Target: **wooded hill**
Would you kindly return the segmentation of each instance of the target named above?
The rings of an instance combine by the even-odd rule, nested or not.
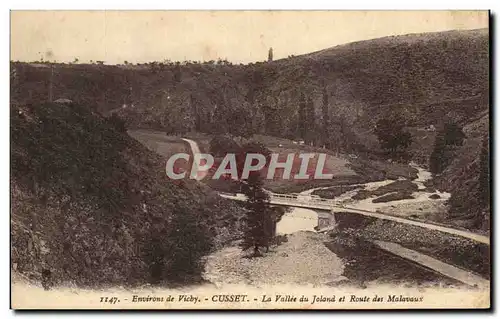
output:
[[[16,272],[47,286],[73,283],[82,286],[100,286],[115,285],[136,286],[148,283],[165,285],[199,282],[203,268],[201,258],[228,241],[238,239],[243,211],[237,204],[221,198],[203,185],[189,180],[174,182],[166,178],[164,160],[127,135],[122,126],[91,111],[91,107],[69,104],[49,103],[11,107],[11,210],[12,266]]]
[[[192,130],[214,134],[227,133],[246,137],[254,133],[304,140],[309,143],[345,152],[352,152],[367,156],[380,156],[381,149],[374,132],[377,121],[384,118],[393,117],[401,119],[412,134],[413,142],[410,147],[412,159],[426,165],[433,148],[436,132],[426,130],[431,124],[438,132],[445,122],[451,120],[465,128],[466,137],[464,145],[457,151],[454,161],[436,182],[445,190],[457,191],[466,180],[468,185],[478,185],[479,173],[472,163],[479,163],[479,153],[473,144],[488,135],[488,125],[475,125],[479,121],[488,123],[489,93],[489,34],[488,30],[454,31],[389,37],[347,44],[308,54],[269,62],[234,65],[227,61],[187,62],[154,62],[141,65],[65,64],[11,62],[11,104],[17,106],[60,98],[67,98],[79,105],[90,105],[93,112],[124,119],[128,128],[151,128],[179,135]],[[457,198],[461,204],[472,201],[477,196],[465,194]],[[467,209],[464,205],[458,205],[464,214]],[[474,135],[466,128],[475,126]],[[481,198],[481,208],[487,204]]]
[[[12,101],[19,103],[49,100],[51,71],[54,98],[64,97],[86,105],[96,105],[97,110],[105,114],[113,110],[126,119],[130,127],[150,127],[178,133],[193,130],[214,133],[244,129],[249,132],[293,138],[308,138],[319,144],[324,142],[324,124],[330,127],[330,138],[335,139],[342,135],[353,135],[344,148],[357,142],[367,145],[375,122],[391,113],[398,113],[412,126],[439,125],[446,116],[451,116],[464,125],[488,108],[489,89],[488,76],[489,43],[487,30],[473,30],[397,36],[347,44],[305,55],[269,62],[262,62],[245,65],[233,65],[227,61],[150,63],[141,65],[121,65],[117,66],[80,64],[67,65],[55,64],[52,71],[49,63],[36,64],[16,63],[11,64]],[[300,111],[301,98],[307,103],[308,114],[301,116]],[[309,136],[304,136],[300,127],[308,124]],[[343,126],[348,132],[340,132]]]

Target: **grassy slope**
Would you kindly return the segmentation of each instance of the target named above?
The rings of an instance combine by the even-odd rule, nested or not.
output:
[[[233,203],[223,200],[198,184],[187,181],[174,184],[166,179],[161,158],[113,126],[108,120],[84,107],[73,105],[44,104],[40,105],[11,106],[11,189],[12,265],[17,272],[35,280],[42,280],[42,271],[50,270],[52,283],[73,283],[89,286],[118,283],[134,285],[151,281],[154,274],[153,264],[163,264],[166,273],[154,275],[164,281],[176,261],[188,268],[197,269],[198,253],[202,255],[208,249],[188,240],[192,238],[202,238],[207,243],[214,242],[215,246],[236,236],[240,211]],[[191,255],[180,261],[171,253],[180,247],[182,254],[188,251]],[[180,224],[188,223],[184,234],[177,234],[175,227]],[[194,272],[182,280],[194,280],[200,276]]]

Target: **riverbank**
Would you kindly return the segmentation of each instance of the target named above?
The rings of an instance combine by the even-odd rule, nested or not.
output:
[[[355,289],[364,289],[388,285],[396,287],[447,288],[471,288],[462,282],[448,277],[434,270],[388,252],[384,251],[362,236],[357,236],[350,232],[339,232],[334,236],[310,232],[296,232],[287,236],[288,242],[272,247],[268,253],[264,253],[262,257],[248,258],[249,252],[242,252],[236,243],[231,247],[227,247],[216,252],[207,257],[203,278],[220,288],[230,285],[242,285],[260,288],[281,285],[322,287],[331,287]]]
[[[489,264],[480,264],[481,259],[488,258],[489,247],[455,236],[408,225],[402,225],[393,222],[376,220],[361,216],[344,218],[341,213],[335,215],[347,227],[339,227],[327,236],[315,233],[315,228],[318,224],[318,214],[312,210],[301,208],[293,208],[283,216],[277,227],[277,234],[288,234],[289,242],[273,248],[264,257],[250,259],[235,245],[224,248],[208,256],[204,275],[205,279],[217,285],[244,283],[251,285],[273,285],[283,283],[322,285],[346,285],[364,287],[372,283],[387,283],[423,286],[460,286],[461,284],[416,264],[373,247],[370,240],[380,240],[397,243],[410,249],[435,256],[442,261],[472,270],[485,276],[489,276]],[[302,196],[321,195],[330,192],[337,201],[351,207],[407,218],[429,221],[440,221],[444,219],[447,209],[446,202],[450,194],[426,187],[426,183],[432,178],[431,174],[422,168],[413,164],[406,168],[395,166],[398,170],[389,179],[372,181],[359,180],[359,174],[326,182],[336,184],[333,189],[330,184],[325,186],[320,183],[314,188],[302,189],[308,185],[289,185],[300,191]],[[380,201],[381,198],[405,192],[406,199],[397,198]],[[186,139],[194,153],[199,152],[196,142]],[[345,255],[351,248],[342,241],[359,243],[353,251]],[[316,268],[309,263],[312,261],[329,267]]]
[[[205,272],[202,277],[218,286],[230,284],[243,284],[258,287],[269,285],[287,284],[292,285],[325,285],[341,281],[345,279],[342,275],[343,269],[343,264],[341,259],[331,252],[324,246],[323,241],[327,239],[325,235],[309,232],[297,232],[287,236],[288,241],[273,247],[263,257],[247,258],[246,253],[236,246],[225,248],[209,256],[206,261]]]
[[[323,187],[314,189],[312,194],[323,198],[334,199],[339,203],[350,207],[369,211],[382,213],[393,216],[415,219],[437,223],[446,224],[448,208],[447,202],[452,194],[425,186],[432,178],[432,174],[424,169],[412,163],[410,166],[417,172],[413,179],[400,177],[396,180],[389,179],[373,182],[353,184],[348,184],[332,187]]]
[[[329,232],[330,239],[332,243],[355,242],[370,242],[376,240],[384,241],[398,244],[404,247],[433,257],[441,261],[479,275],[488,280],[490,276],[490,246],[470,239],[416,226],[398,223],[391,221],[372,218],[364,216],[347,213],[338,213],[335,215],[337,224],[335,229]]]

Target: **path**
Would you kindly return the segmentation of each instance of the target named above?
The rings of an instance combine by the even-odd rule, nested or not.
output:
[[[332,209],[336,208],[344,211],[381,219],[389,220],[400,223],[421,227],[467,238],[489,245],[490,241],[489,237],[467,231],[452,228],[388,215],[345,205],[335,205],[335,201],[331,200],[320,199],[303,201],[301,198],[295,198],[289,195],[274,194],[269,192],[271,196],[271,203],[279,205],[291,206],[294,207],[292,211],[284,216],[284,220],[282,219],[281,225],[278,224],[277,232],[287,234],[301,230],[314,230],[314,224],[318,222],[316,214],[312,209]],[[191,139],[181,138],[190,145],[193,154],[199,154],[200,150],[197,143]],[[218,194],[222,197],[235,200],[246,201],[245,197],[240,195]],[[197,175],[196,180],[202,180],[206,175],[208,171],[203,171]],[[423,178],[419,177],[419,184],[425,181],[428,176]],[[310,194],[311,189],[300,193],[304,195]]]
[[[184,138],[181,139],[186,142],[190,145],[190,147],[194,158],[195,153],[196,154],[200,154],[201,152],[197,143],[194,141],[190,139]],[[195,162],[193,166],[193,169],[197,171],[197,175],[195,179],[198,180],[198,181],[203,179],[207,175],[208,171],[203,171],[199,172],[198,169],[198,163]]]
[[[269,193],[271,197],[271,202],[277,204],[284,204],[293,207],[292,211],[286,214],[277,226],[277,232],[282,233],[291,234],[301,230],[311,230],[317,223],[317,213],[309,208],[316,208],[318,207],[310,207],[315,205],[326,206],[330,206],[327,208],[338,208],[342,210],[363,215],[426,228],[464,237],[489,245],[489,237],[469,232],[443,226],[421,222],[374,212],[353,207],[346,207],[333,200],[317,199],[309,197],[313,190],[307,190],[296,196]],[[483,288],[489,286],[489,281],[476,275],[440,261],[436,259],[418,252],[405,248],[398,244],[381,241],[373,241],[379,248],[434,270],[444,275],[464,283],[468,285]],[[423,183],[431,176],[423,175],[419,168],[419,177],[416,181],[419,190],[424,189]],[[181,138],[190,145],[193,155],[201,152],[196,142],[189,139]],[[237,200],[246,200],[245,196],[241,196],[241,194],[219,194],[220,196]],[[206,171],[197,176],[197,180],[203,179],[206,175]],[[230,260],[234,260],[235,256],[231,256]],[[338,271],[342,267],[335,267]],[[289,205],[291,201],[296,202]],[[337,258],[334,254],[330,256]],[[385,180],[379,183],[386,183]],[[323,253],[321,258],[325,258]],[[237,261],[242,258],[236,258]]]
[[[388,220],[404,224],[416,226],[447,233],[467,238],[489,245],[490,241],[489,237],[467,231],[457,229],[434,224],[427,223],[403,218],[351,207],[346,205],[336,205],[335,200],[315,199],[304,201],[299,198],[294,198],[293,196],[280,194],[270,194],[271,196],[270,200],[271,204],[286,206],[307,208],[312,209],[329,210],[333,209],[338,212],[346,212],[353,213],[375,218]],[[234,200],[243,201],[247,199],[243,196],[223,194],[218,194],[222,197]]]
[[[445,263],[426,255],[413,250],[408,249],[398,244],[394,243],[376,240],[372,242],[382,249],[400,257],[410,260],[440,273],[470,286],[481,288],[485,288],[489,287],[489,281],[479,276],[451,265]]]

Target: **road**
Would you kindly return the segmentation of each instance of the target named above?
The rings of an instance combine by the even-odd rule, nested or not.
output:
[[[195,154],[200,154],[201,152],[197,143],[194,141],[190,139],[184,138],[181,139],[186,142],[190,145],[190,147],[193,155],[193,159]],[[208,171],[200,171],[202,172],[198,172],[196,177],[195,179],[199,181],[206,177]],[[194,162],[193,169],[194,169],[197,171],[198,171],[198,167],[197,163]]]
[[[332,208],[336,211],[348,212],[420,227],[447,233],[471,239],[489,245],[489,238],[481,235],[440,225],[432,224],[384,214],[355,207],[347,207],[332,200],[303,196],[276,194],[268,191],[271,197],[271,203],[292,207],[292,211],[285,215],[277,226],[277,232],[287,234],[294,236],[301,233],[302,230],[311,231],[317,225],[318,215],[318,210],[322,210],[328,213]],[[470,286],[484,287],[488,285],[488,281],[468,271],[462,270],[454,266],[442,262],[432,257],[400,246],[392,243],[380,241],[373,241],[379,248],[402,258],[429,268],[446,276],[462,282]],[[219,196],[234,200],[247,200],[243,194],[229,194],[219,193]],[[200,150],[196,142],[192,140],[184,138],[182,139],[190,145],[193,154],[199,154]],[[336,254],[332,250],[333,254],[329,255],[321,254],[321,260],[328,257],[337,258]],[[302,253],[310,259],[311,249],[307,249]],[[228,273],[223,270],[219,275],[227,279]],[[206,173],[198,175],[197,180],[200,180],[206,176]],[[330,265],[329,269],[340,270],[344,267],[333,267]],[[311,190],[300,193],[303,195],[310,195]],[[265,267],[269,267],[269,263],[265,263]],[[296,272],[303,274],[302,270]],[[234,256],[229,259],[234,261]]]
[[[290,195],[286,195],[270,193],[271,197],[271,204],[293,207],[291,214],[287,214],[287,230],[278,229],[278,232],[290,233],[295,231],[304,230],[312,230],[308,228],[315,228],[313,224],[317,222],[317,218],[314,213],[313,209],[327,210],[332,209],[353,213],[375,218],[393,221],[404,224],[411,225],[442,232],[466,238],[489,245],[490,241],[489,237],[467,231],[444,226],[430,223],[422,222],[404,218],[388,215],[371,211],[343,205],[335,205],[335,200],[326,200],[324,199],[303,201]],[[190,139],[183,138],[190,146],[193,154],[199,154],[200,150],[196,142]],[[219,194],[220,196],[234,200],[246,200],[240,194],[233,195],[225,194]],[[205,171],[199,173],[196,179],[201,180],[206,176],[207,172]],[[299,219],[304,226],[296,225]],[[289,226],[294,224],[294,227]]]
[[[353,213],[375,218],[393,221],[396,222],[416,226],[447,233],[467,238],[489,245],[490,243],[489,237],[466,231],[439,225],[422,222],[384,214],[341,205],[336,205],[334,200],[323,200],[313,199],[304,201],[300,199],[285,195],[279,194],[270,194],[271,196],[270,200],[271,204],[285,206],[307,208],[317,210],[332,210],[339,212],[346,212]],[[232,195],[224,194],[220,194],[220,196],[233,200],[244,201],[247,199],[240,194]]]
[[[380,248],[391,253],[424,266],[432,269],[448,277],[449,277],[473,287],[475,286],[484,289],[489,287],[490,281],[470,272],[440,261],[432,257],[404,247],[399,244],[377,240],[373,242]]]

